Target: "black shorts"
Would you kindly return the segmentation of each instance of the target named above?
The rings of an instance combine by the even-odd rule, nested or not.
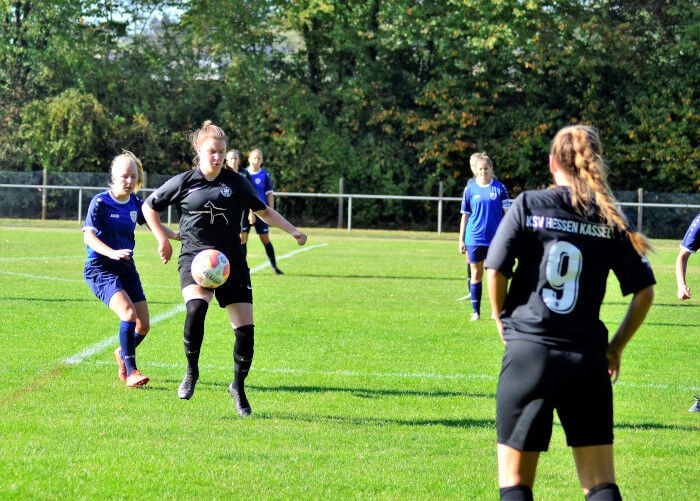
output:
[[[228,279],[224,284],[216,288],[212,289],[218,302],[220,307],[224,308],[230,304],[237,303],[253,303],[252,287],[249,269],[245,260],[229,260],[230,264],[230,271]],[[193,255],[181,255],[179,260],[178,267],[181,290],[190,285],[197,285],[191,273],[191,263],[194,257]]]
[[[498,443],[523,451],[547,451],[551,439],[554,409],[556,409],[566,436],[567,445],[574,447],[613,444],[613,397],[606,356],[602,350],[583,352],[566,351],[528,341],[507,341],[497,391],[497,408],[496,415]]]

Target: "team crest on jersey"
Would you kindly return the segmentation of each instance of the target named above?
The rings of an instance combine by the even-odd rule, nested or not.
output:
[[[221,195],[228,198],[229,197],[232,195],[232,191],[230,187],[227,185],[222,184],[220,189]]]
[[[491,191],[489,196],[491,200],[495,200],[498,196],[497,192]]]
[[[134,224],[137,220],[137,211],[130,211],[130,217],[133,223],[134,221]]]

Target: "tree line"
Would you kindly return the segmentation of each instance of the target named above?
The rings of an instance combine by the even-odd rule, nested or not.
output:
[[[588,122],[602,131],[613,189],[699,193],[700,130],[697,105],[700,14],[697,1],[637,0],[343,0],[232,0],[220,2],[197,0],[3,0],[0,38],[0,170],[106,171],[111,160],[123,147],[137,153],[149,173],[174,174],[190,168],[193,156],[186,135],[208,118],[227,130],[231,146],[243,152],[260,147],[279,191],[336,192],[341,177],[348,193],[404,195],[437,195],[441,183],[446,196],[460,196],[470,174],[468,158],[475,151],[485,151],[495,162],[496,174],[512,194],[550,183],[547,159],[550,139],[562,125]],[[397,203],[381,209],[410,220],[412,209]]]

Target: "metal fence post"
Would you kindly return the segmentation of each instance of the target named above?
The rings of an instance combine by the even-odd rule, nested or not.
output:
[[[48,173],[46,168],[44,168],[42,174],[42,179],[43,187],[42,185],[41,217],[42,221],[47,219],[47,197]]]
[[[343,216],[344,205],[343,201],[344,183],[344,178],[341,177],[339,180],[339,188],[338,209],[338,229],[342,229],[343,221],[344,217]]]
[[[442,180],[439,184],[439,191],[438,210],[437,233],[439,235],[441,235],[442,222],[443,200],[442,201],[443,195],[443,184]]]
[[[638,188],[638,203],[639,203],[637,211],[637,231],[642,232],[643,230],[643,205],[642,207],[643,201],[643,188]]]
[[[351,231],[352,221],[352,197],[348,197],[348,206],[347,227],[347,231],[349,232]]]

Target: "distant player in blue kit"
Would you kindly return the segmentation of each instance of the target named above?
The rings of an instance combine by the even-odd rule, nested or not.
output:
[[[496,395],[497,452],[501,500],[532,500],[539,454],[549,448],[555,409],[572,450],[580,484],[587,501],[622,500],[615,478],[613,454],[613,401],[612,384],[619,376],[623,349],[643,322],[652,303],[655,279],[646,256],[650,246],[645,238],[633,230],[617,205],[607,180],[607,171],[598,134],[592,127],[577,125],[564,128],[557,133],[550,148],[549,165],[556,186],[547,190],[527,191],[518,196],[497,230],[486,258],[489,296],[493,311],[497,312],[496,325],[505,347]],[[600,315],[610,269],[616,274],[623,295],[633,294],[625,315],[611,339]]]
[[[224,167],[236,172],[247,179],[252,185],[253,181],[250,175],[246,169],[240,169],[240,155],[238,151],[234,149],[232,149],[227,152]],[[241,232],[239,236],[239,239],[247,238],[247,234],[249,230],[249,225],[248,221],[249,217],[249,209],[244,208],[242,212],[241,221]],[[246,245],[242,246],[244,258],[246,257]]]
[[[268,207],[274,208],[274,194],[272,180],[269,172],[261,168],[263,157],[261,150],[255,149],[249,153],[248,161],[249,165],[246,170],[261,200],[267,203]],[[271,266],[274,272],[279,275],[284,274],[277,265],[274,248],[269,237],[269,225],[262,220],[256,217],[255,212],[249,211],[249,225],[254,226],[256,231],[263,245]],[[241,233],[241,243],[245,255],[247,247],[248,235],[250,230],[250,226],[243,226]]]
[[[267,223],[281,229],[289,234],[302,246],[307,242],[307,236],[259,198],[254,188],[242,175],[223,167],[228,137],[221,128],[207,120],[190,138],[195,153],[194,168],[168,180],[148,197],[143,206],[144,216],[159,243],[158,252],[163,262],[167,263],[172,257],[173,249],[165,233],[158,213],[170,206],[175,206],[180,214],[179,224],[182,244],[178,264],[181,290],[186,309],[183,332],[183,342],[187,366],[185,375],[178,389],[178,398],[188,400],[193,396],[200,375],[199,362],[209,304],[215,296],[219,306],[226,310],[235,336],[233,347],[234,375],[228,389],[239,415],[248,416],[252,411],[243,385],[253,362],[255,328],[253,318],[253,297],[250,273],[239,239],[242,211],[249,209]],[[191,274],[191,264],[195,255],[205,249],[215,249],[225,254],[230,261],[230,275],[224,284],[214,289],[204,288],[197,284]]]
[[[688,228],[686,233],[679,246],[680,250],[677,257],[675,270],[677,283],[677,294],[679,300],[686,300],[691,298],[690,288],[687,284],[686,279],[687,265],[690,255],[696,253],[700,247],[700,213],[698,213]]]
[[[84,271],[85,280],[95,295],[120,317],[119,337],[120,345],[114,352],[118,365],[118,376],[129,387],[138,387],[148,383],[150,379],[137,369],[135,354],[136,348],[143,340],[150,329],[148,306],[133,258],[133,250],[135,246],[135,225],[145,223],[142,211],[143,200],[134,194],[143,183],[144,176],[141,162],[133,153],[126,151],[114,158],[111,167],[111,188],[94,196],[89,206],[83,229],[84,241],[87,246],[87,253]],[[179,239],[179,235],[168,228],[166,232],[168,238]]]
[[[473,312],[471,321],[479,320],[480,316],[484,262],[489,246],[499,224],[510,205],[510,201],[507,189],[502,183],[494,178],[494,170],[492,161],[486,154],[481,153],[471,157],[470,164],[474,177],[474,181],[468,183],[464,190],[462,199],[461,210],[462,215],[460,227],[459,248],[462,254],[467,253],[471,274],[469,289]]]

